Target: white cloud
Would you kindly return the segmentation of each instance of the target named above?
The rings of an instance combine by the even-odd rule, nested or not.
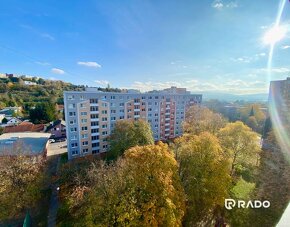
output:
[[[288,45],[284,45],[286,46],[282,46],[281,49],[286,49],[290,48],[290,46]]]
[[[260,59],[266,56],[266,53],[262,53],[264,52],[260,53],[259,53],[252,56],[244,56],[236,58],[231,58],[231,60],[235,62],[248,63],[259,60]]]
[[[39,65],[45,66],[49,66],[51,64],[47,62],[42,62],[36,61],[35,63]]]
[[[80,65],[88,67],[101,68],[102,66],[96,62],[92,62],[88,61],[89,62],[82,62],[80,61],[76,63],[79,65]]]
[[[195,92],[202,92],[209,91],[229,93],[236,94],[244,94],[263,93],[267,92],[268,88],[266,82],[257,80],[248,82],[240,79],[232,80],[233,79],[226,80],[222,83],[214,81],[215,82],[204,82],[193,79],[182,82],[173,81],[161,82],[156,82],[150,81],[144,82],[136,81],[128,88],[137,89],[143,92],[153,90],[159,90],[171,87],[172,86],[182,87],[186,88],[190,91]]]
[[[218,10],[223,8],[224,6],[221,0],[216,0],[212,2],[211,6],[216,9],[218,9]]]
[[[211,5],[214,8],[218,10],[220,10],[224,8],[231,8],[229,9],[237,8],[238,6],[238,4],[234,1],[225,2],[222,0],[214,0]]]
[[[273,73],[289,73],[290,71],[290,69],[285,67],[282,67],[278,68],[272,68],[269,70]],[[268,69],[266,68],[258,68],[260,69],[256,69],[255,72],[256,73],[267,73],[268,71]]]
[[[102,86],[105,86],[109,84],[110,83],[106,80],[95,80],[94,82]]]
[[[228,2],[230,3],[226,4],[226,7],[229,8],[237,8],[238,6],[239,5],[235,2]]]
[[[57,68],[52,68],[51,71],[52,73],[57,74],[65,74],[65,71],[61,69]]]
[[[48,39],[52,41],[56,40],[55,39],[53,36],[47,33],[40,33],[40,36],[44,38]]]

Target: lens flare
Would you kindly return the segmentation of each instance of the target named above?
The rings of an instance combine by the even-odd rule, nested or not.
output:
[[[288,128],[290,125],[290,104],[288,104],[289,97],[283,97],[281,91],[277,90],[277,86],[270,86],[269,112],[273,127],[275,135],[283,151],[287,153],[286,158],[289,158],[290,150],[290,129]],[[265,34],[264,39],[264,44],[270,44],[269,56],[268,61],[267,68],[268,82],[272,81],[271,80],[272,62],[275,44],[282,39],[286,35],[287,29],[280,25],[281,19],[282,14],[285,6],[286,0],[281,0],[279,6],[277,17],[274,26]],[[274,96],[276,98],[270,98]]]
[[[286,27],[282,26],[275,26],[273,27],[267,31],[265,35],[264,34],[263,42],[268,45],[268,44],[273,45],[284,38],[286,34],[287,30]]]

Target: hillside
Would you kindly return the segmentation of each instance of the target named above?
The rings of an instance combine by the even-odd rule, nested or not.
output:
[[[0,77],[0,109],[9,106],[19,106],[23,107],[24,112],[28,111],[32,107],[41,102],[47,102],[49,101],[53,103],[63,104],[63,90],[84,90],[84,86],[79,86],[69,83],[61,81],[47,80],[41,78],[35,77],[31,77],[33,78],[22,76],[18,77],[10,76]]]

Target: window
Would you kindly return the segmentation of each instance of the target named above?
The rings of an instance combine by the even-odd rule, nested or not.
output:
[[[81,103],[80,106],[80,108],[86,108],[85,104],[83,103]]]
[[[121,113],[124,113],[124,109],[122,109],[118,111]]]
[[[124,103],[120,103],[120,105],[119,103],[120,107],[124,107]]]
[[[94,150],[92,150],[92,154],[95,154],[100,152],[100,150],[98,149]]]
[[[99,131],[99,129],[91,129],[91,133],[98,133]]]
[[[81,138],[82,136],[82,139],[84,139],[88,138],[88,134],[82,134]]]
[[[69,112],[69,116],[76,116],[76,112]]]
[[[90,111],[98,111],[98,107],[96,106],[91,106],[90,109]]]
[[[83,153],[88,153],[88,148],[84,149],[83,148]]]
[[[99,136],[92,136],[91,138],[92,142],[94,140],[99,140]]]
[[[103,125],[102,126],[103,129],[107,128],[107,124],[105,124]]]
[[[87,119],[81,119],[81,123],[87,123]]]
[[[68,95],[68,100],[74,100],[74,95]]]
[[[99,142],[95,143],[92,143],[92,147],[99,147]]]
[[[102,110],[102,114],[107,114],[107,110]]]
[[[98,126],[99,124],[100,123],[96,121],[92,121],[94,122],[91,122],[91,126]]]
[[[87,131],[87,126],[85,126],[80,129],[83,131]]]
[[[116,112],[116,110],[111,110],[111,114],[115,114]]]
[[[111,117],[111,120],[114,121],[116,120],[116,117]]]
[[[74,128],[70,128],[71,133],[72,132],[76,132],[77,130],[77,128],[75,126]]]
[[[124,119],[124,116],[120,116],[119,119]]]
[[[84,146],[88,146],[88,141],[83,141],[82,144]]]
[[[102,103],[102,107],[107,107],[107,103]]]
[[[69,123],[71,125],[76,124],[76,120],[70,120]]]
[[[69,104],[68,107],[70,109],[75,108],[75,104]]]
[[[80,100],[84,100],[85,98],[82,94],[80,97]]]
[[[102,134],[103,135],[107,135],[109,133],[107,131],[103,131]]]
[[[90,103],[98,103],[98,99],[94,98],[96,99],[90,99]]]
[[[102,117],[102,121],[107,121],[107,117]]]
[[[156,96],[155,95],[155,99],[158,99],[160,97]]]
[[[99,118],[98,114],[92,114],[90,115],[91,119],[94,119]]]
[[[111,100],[114,100],[115,98],[115,96],[111,96]]]
[[[71,135],[70,139],[71,137],[71,140],[76,140],[77,138],[77,136],[75,135]]]
[[[87,112],[81,112],[81,116],[86,116],[87,114]]]
[[[78,143],[71,143],[71,147],[74,148],[78,146]]]
[[[77,155],[78,153],[78,151],[76,150],[72,150],[72,155]]]

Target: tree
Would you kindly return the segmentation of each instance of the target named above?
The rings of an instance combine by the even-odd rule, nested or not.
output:
[[[179,173],[187,198],[187,209],[184,221],[184,226],[198,226],[198,223],[204,221],[212,221],[213,213],[218,211],[219,207],[223,207],[224,199],[227,197],[230,184],[229,165],[228,157],[224,154],[217,138],[217,137],[207,132],[204,132],[197,136],[195,135],[185,135],[175,140],[175,151],[179,166]]]
[[[224,127],[224,126],[226,122],[224,118],[223,118],[221,114],[212,112],[208,108],[204,107],[196,106],[192,106],[186,113],[185,122],[184,120],[183,127],[183,131],[186,133],[191,133],[197,135],[201,133],[207,131],[216,134],[220,128]]]
[[[47,123],[56,120],[57,114],[57,112],[54,104],[50,102],[47,102],[43,103],[37,104],[35,108],[34,109],[30,109],[29,116],[30,114],[30,120],[34,123]]]
[[[11,155],[1,156],[0,159],[0,205],[0,222],[10,219],[15,218],[24,213],[26,209],[31,209],[41,197],[41,189],[43,184],[43,180],[42,169],[43,165],[41,162],[35,163],[33,157],[27,156],[23,150],[23,146],[17,144],[15,148],[16,155]]]
[[[4,128],[2,127],[0,127],[0,135],[2,135],[4,130]]]
[[[156,145],[138,146],[131,148],[125,152],[123,157],[111,164],[106,164],[103,162],[97,162],[93,163],[85,175],[85,179],[81,176],[75,176],[72,181],[79,182],[69,194],[70,198],[68,199],[69,213],[73,219],[69,226],[170,226],[181,226],[182,220],[185,210],[185,197],[180,180],[178,176],[178,168],[177,163],[167,145],[160,142]],[[67,225],[66,219],[62,221],[61,225]],[[63,186],[61,186],[61,191],[63,194]]]
[[[239,121],[234,123],[228,123],[225,127],[221,129],[218,135],[223,149],[230,159],[231,161],[231,174],[232,176],[237,165],[252,165],[256,164],[259,156],[258,156],[260,149],[259,143],[259,139],[258,135],[242,122]]]
[[[8,120],[8,119],[4,117],[2,120],[2,124],[7,124]]]
[[[131,147],[138,145],[147,145],[152,144],[155,142],[154,141],[150,125],[146,122],[142,120],[135,121],[131,120],[122,120],[117,122],[112,132],[111,136],[109,138],[110,147],[110,151],[108,153],[108,158],[110,159],[114,159],[114,160],[125,152],[125,150],[129,149]]]

